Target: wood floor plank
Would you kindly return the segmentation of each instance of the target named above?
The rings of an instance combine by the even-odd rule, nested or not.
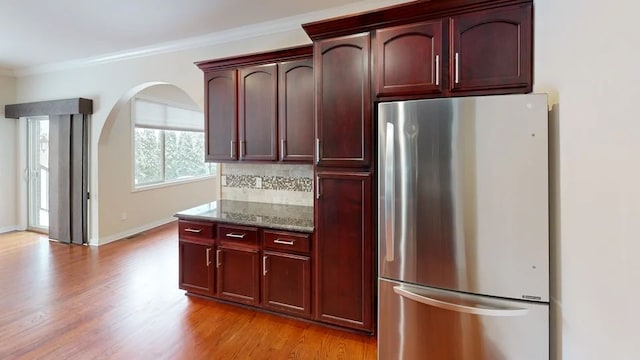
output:
[[[177,224],[173,223],[138,236],[98,247],[70,246],[49,241],[44,235],[26,232],[0,233],[0,359],[364,359],[376,359],[376,338],[369,337],[227,304],[186,296],[178,289]]]

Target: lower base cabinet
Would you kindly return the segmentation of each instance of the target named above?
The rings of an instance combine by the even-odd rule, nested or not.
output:
[[[180,269],[179,280],[179,288],[187,291],[193,293],[210,296],[214,294],[214,270],[210,261],[213,247],[213,243],[207,244],[185,241],[181,240],[179,243],[179,265]]]
[[[216,252],[217,269],[216,296],[231,301],[252,305],[258,305],[260,302],[259,279],[259,253],[258,249],[247,249],[219,246]]]
[[[180,219],[179,248],[179,287],[188,293],[263,308],[267,310],[306,319],[312,319],[312,271],[311,234],[213,222],[206,223]]]
[[[315,266],[315,276],[316,320],[373,333],[375,327],[375,309],[373,301],[374,287],[374,274],[373,221],[371,208],[372,190],[372,174],[367,172],[347,172],[317,171],[316,219]]]
[[[305,256],[268,251],[264,251],[263,260],[263,279],[262,283],[263,295],[263,306],[270,309],[307,317],[311,316],[311,287],[310,282],[311,278],[310,263],[310,258]]]

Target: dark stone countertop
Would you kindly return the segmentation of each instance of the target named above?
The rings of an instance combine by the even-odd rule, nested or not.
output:
[[[312,233],[314,229],[313,212],[313,207],[309,206],[288,205],[253,202],[226,200],[218,200],[213,202],[205,204],[178,212],[174,215],[180,219],[191,220],[198,220],[222,222],[232,224],[255,226],[266,228]]]

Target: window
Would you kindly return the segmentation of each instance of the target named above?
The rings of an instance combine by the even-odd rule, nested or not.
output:
[[[216,174],[216,164],[204,163],[204,121],[202,112],[171,105],[144,98],[137,97],[133,99],[132,115],[134,126],[134,187],[138,188],[153,185],[182,181]]]

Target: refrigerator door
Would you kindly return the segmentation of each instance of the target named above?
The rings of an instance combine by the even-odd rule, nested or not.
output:
[[[380,279],[379,284],[380,306],[379,310],[378,355],[379,360],[396,359],[411,360],[415,359],[488,360],[507,360],[511,359],[526,360],[541,360],[549,358],[549,311],[548,304],[524,301],[500,300],[493,298],[439,290]]]
[[[379,104],[379,271],[381,277],[430,286],[473,293],[545,302],[549,300],[548,219],[547,99],[544,94],[437,99],[384,103]]]

